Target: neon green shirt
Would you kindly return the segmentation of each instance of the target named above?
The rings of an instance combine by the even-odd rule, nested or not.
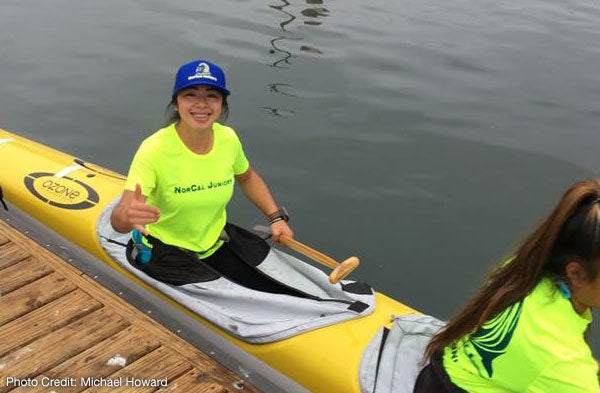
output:
[[[573,308],[569,300],[565,299],[555,288],[553,282],[548,278],[544,278],[524,300],[513,305],[486,323],[478,334],[464,337],[445,349],[443,360],[444,367],[452,382],[459,387],[471,393],[504,393],[508,392],[549,393],[600,393],[597,375],[597,365],[584,338],[584,333],[592,319],[590,309],[580,316]]]
[[[217,240],[226,222],[226,206],[231,198],[234,188],[234,175],[244,174],[250,168],[240,142],[233,129],[214,122],[213,129],[214,136],[212,149],[206,154],[197,154],[188,149],[177,134],[174,124],[161,129],[143,141],[133,159],[124,189],[135,191],[136,182],[140,184],[143,193],[147,198],[147,203],[157,207],[161,213],[160,221],[146,226],[150,234],[165,243],[177,246],[201,253],[202,257],[206,257],[213,253],[222,243]]]

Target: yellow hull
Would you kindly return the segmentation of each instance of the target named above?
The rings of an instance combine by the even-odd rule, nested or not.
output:
[[[0,185],[4,191],[5,199],[56,232],[73,242],[109,265],[121,274],[191,316],[223,337],[311,391],[317,393],[360,393],[358,374],[362,353],[379,328],[390,323],[392,316],[415,312],[414,310],[380,293],[376,293],[376,311],[369,316],[319,329],[277,342],[266,344],[248,344],[229,335],[138,279],[112,261],[99,244],[96,234],[96,221],[106,205],[119,196],[123,190],[124,176],[83,161],[74,157],[0,129]]]

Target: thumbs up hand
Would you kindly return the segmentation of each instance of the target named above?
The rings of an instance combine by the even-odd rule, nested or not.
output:
[[[157,222],[160,217],[160,212],[157,208],[146,203],[146,198],[142,195],[140,183],[137,183],[133,196],[133,198],[125,211],[125,218],[129,223],[133,227],[142,233],[147,236],[148,232],[144,225],[147,224]]]

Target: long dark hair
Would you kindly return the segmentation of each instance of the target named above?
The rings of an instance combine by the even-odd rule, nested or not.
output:
[[[425,351],[425,359],[429,359],[436,353],[465,335],[477,332],[484,323],[511,305],[523,299],[539,282],[545,275],[557,279],[565,279],[565,267],[568,262],[577,261],[582,267],[589,281],[597,275],[600,256],[600,180],[589,180],[577,183],[567,190],[556,207],[537,229],[531,233],[517,249],[510,262],[505,263],[495,270],[482,288],[477,292],[457,315],[453,317],[445,327],[433,337]]]
[[[167,119],[163,126],[166,126],[177,122],[181,119],[179,113],[175,110],[176,100],[176,96],[171,100],[166,107],[165,112]],[[227,96],[223,95],[222,102],[222,111],[221,115],[218,120],[221,124],[226,123],[229,115],[229,108],[227,98]]]

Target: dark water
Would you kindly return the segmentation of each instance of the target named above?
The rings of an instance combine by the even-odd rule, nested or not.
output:
[[[562,191],[574,181],[598,175],[600,136],[600,4],[591,0],[465,1],[404,0],[400,1],[264,0],[224,1],[78,1],[4,0],[0,6],[0,126],[123,173],[140,141],[163,123],[174,72],[181,63],[196,58],[209,58],[226,68],[232,97],[229,123],[237,130],[254,167],[264,176],[277,198],[290,209],[297,238],[340,259],[355,253],[362,258],[357,276],[386,293],[422,311],[444,318],[456,310],[480,283],[492,264],[510,250],[554,205]],[[259,214],[238,193],[229,212],[237,223],[252,225],[259,222]]]

